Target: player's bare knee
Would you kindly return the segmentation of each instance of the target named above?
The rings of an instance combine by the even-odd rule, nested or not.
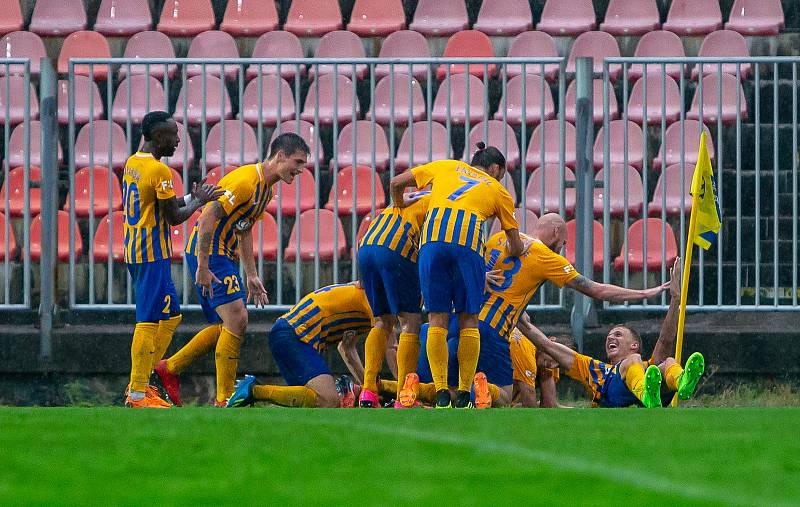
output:
[[[375,327],[380,328],[384,330],[388,333],[391,333],[394,327],[395,321],[396,319],[394,315],[381,315],[376,318],[374,323]]]
[[[449,324],[449,314],[445,312],[436,312],[429,314],[429,325],[433,327],[448,328]]]
[[[459,329],[474,328],[478,328],[478,315],[474,314],[465,314],[463,313],[459,315]]]
[[[421,315],[417,313],[406,313],[404,312],[399,314],[398,319],[399,317],[402,332],[405,333],[415,334],[419,334],[421,325]]]

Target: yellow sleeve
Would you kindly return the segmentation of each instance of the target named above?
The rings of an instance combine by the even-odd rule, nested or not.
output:
[[[432,182],[438,162],[430,162],[430,163],[415,167],[411,169],[412,175],[414,176],[417,187],[421,189],[423,188]]]
[[[218,200],[221,204],[226,214],[229,215],[238,207],[250,200],[255,190],[254,186],[250,182],[243,178],[239,178],[225,183],[223,187],[224,193]]]
[[[572,368],[566,372],[567,376],[568,376],[586,385],[590,385],[592,384],[591,380],[590,365],[592,358],[582,354],[576,353],[573,362]]]
[[[158,163],[156,166],[151,180],[153,184],[157,199],[162,200],[170,199],[175,196],[173,184],[173,175],[171,170],[165,164]]]
[[[495,214],[501,225],[501,230],[506,231],[513,229],[519,229],[519,226],[514,214],[514,202],[509,193],[502,185],[498,184],[498,194],[499,194],[497,206]]]
[[[560,255],[545,248],[539,260],[539,268],[542,276],[555,284],[559,287],[563,287],[567,283],[576,278],[579,274],[567,259]]]

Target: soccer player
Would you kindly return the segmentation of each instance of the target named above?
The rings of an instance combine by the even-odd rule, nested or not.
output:
[[[649,408],[662,406],[662,387],[667,395],[663,400],[668,405],[675,393],[683,400],[690,399],[704,370],[704,357],[697,351],[687,359],[685,370],[671,356],[676,335],[680,292],[680,258],[676,260],[671,272],[671,280],[669,286],[671,297],[670,305],[651,359],[643,362],[641,354],[642,343],[639,334],[627,325],[616,325],[610,330],[605,340],[606,362],[583,355],[563,345],[549,340],[532,323],[524,313],[517,325],[518,329],[538,347],[556,360],[569,376],[584,384],[591,395],[593,406],[610,407],[644,406]]]
[[[516,407],[533,408],[537,407],[546,408],[553,408],[559,406],[557,398],[556,384],[560,379],[560,371],[558,363],[546,353],[536,349],[532,342],[523,336],[521,332],[515,328],[509,341],[510,355],[513,372],[513,383],[512,406]],[[566,337],[548,337],[552,340],[569,346]],[[538,387],[542,397],[537,399],[536,389]]]
[[[498,181],[505,173],[505,156],[496,148],[479,143],[470,165],[454,160],[443,160],[416,167],[393,178],[389,186],[395,206],[403,208],[403,190],[409,186],[421,188],[431,185],[431,198],[427,215],[422,228],[418,261],[421,289],[429,315],[427,351],[437,392],[437,408],[448,408],[452,406],[447,380],[448,358],[447,341],[449,316],[452,310],[459,314],[459,379],[455,405],[458,409],[470,407],[470,393],[481,346],[477,317],[481,307],[485,285],[483,223],[488,217],[496,216],[508,238],[507,244],[508,254],[516,256],[522,254],[525,247],[518,231],[518,224],[514,216],[514,203],[508,192]],[[406,358],[409,342],[399,344],[398,357]]]
[[[358,259],[360,279],[375,318],[375,324],[366,338],[364,364],[364,384],[359,397],[359,406],[367,408],[379,408],[377,379],[387,348],[387,337],[392,334],[397,318],[401,325],[400,343],[404,344],[398,357],[398,379],[402,379],[414,369],[419,351],[419,332],[421,321],[421,298],[419,274],[417,263],[419,234],[430,200],[430,191],[420,191],[404,195],[404,207],[389,206],[376,217],[359,244]]]
[[[356,348],[359,338],[370,331],[373,317],[365,292],[358,282],[323,287],[305,296],[292,309],[277,320],[269,332],[269,348],[287,385],[256,385],[255,376],[247,375],[237,383],[235,391],[228,401],[228,407],[240,407],[250,405],[257,401],[267,401],[274,404],[290,407],[307,407],[333,408],[339,406],[340,395],[331,372],[321,352],[331,345],[337,342],[337,349],[356,382],[363,382],[364,370]]]
[[[158,363],[156,371],[169,395],[176,404],[181,404],[178,375],[199,356],[215,349],[216,377],[216,406],[225,406],[228,398],[233,392],[240,347],[248,323],[247,302],[253,301],[256,306],[268,305],[268,295],[257,272],[254,256],[252,226],[262,218],[273,193],[273,187],[280,181],[290,185],[295,177],[303,171],[310,149],[302,138],[294,133],[285,133],[275,138],[271,144],[269,158],[261,162],[238,167],[224,176],[219,183],[224,193],[220,198],[206,205],[187,242],[186,260],[193,275],[201,306],[210,325],[195,335],[190,342],[169,359]],[[246,295],[239,274],[239,259],[241,259],[246,277]]]
[[[219,197],[221,193],[217,186],[194,183],[191,194],[177,198],[173,187],[172,170],[159,161],[161,157],[173,155],[179,143],[177,124],[166,111],[152,111],[145,115],[142,122],[144,146],[126,161],[123,176],[124,240],[125,261],[134,285],[136,300],[136,323],[131,348],[131,374],[125,402],[126,406],[137,408],[166,408],[171,406],[160,397],[154,387],[149,386],[149,378],[155,364],[163,356],[182,317],[175,288],[171,276],[171,244],[170,227],[183,223],[202,205]]]

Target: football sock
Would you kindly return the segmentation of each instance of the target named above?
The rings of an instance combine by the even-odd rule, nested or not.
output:
[[[429,404],[434,404],[436,396],[436,391],[435,384],[431,383],[418,383],[418,394],[417,399],[422,402]]]
[[[441,327],[429,326],[426,350],[434,383],[436,390],[448,390],[448,385],[447,377],[448,367],[447,329]]]
[[[644,375],[645,371],[641,363],[632,363],[627,369],[624,381],[625,384],[632,393],[640,400],[642,400],[644,387]]]
[[[405,378],[407,374],[416,371],[417,363],[419,358],[420,344],[419,334],[407,333],[401,333],[399,337],[399,341],[397,353],[397,378],[399,382],[404,382]]]
[[[253,397],[257,400],[262,400],[288,407],[302,407],[311,408],[316,407],[316,401],[317,395],[315,391],[305,386],[286,386],[264,385],[257,385],[253,387]]]
[[[142,322],[136,324],[131,345],[131,362],[130,391],[135,392],[144,392],[148,385],[149,379],[153,364],[153,358],[155,351],[155,339],[158,329],[158,324],[150,322]]]
[[[177,315],[167,320],[163,320],[159,322],[158,330],[155,339],[155,353],[153,359],[153,368],[162,359],[168,348],[175,332],[182,320],[182,315]]]
[[[383,392],[395,395],[397,394],[398,386],[398,381],[382,380],[380,382],[380,392]]]
[[[678,384],[680,377],[684,371],[681,365],[676,362],[672,364],[666,369],[665,374],[665,383],[668,390],[675,393],[678,389]]]
[[[232,333],[225,327],[221,325],[221,332],[217,343],[215,355],[216,367],[217,395],[217,401],[220,402],[227,400],[233,393],[239,354],[242,338]]]
[[[199,357],[208,353],[214,349],[218,341],[221,331],[221,324],[212,324],[202,329],[183,347],[166,361],[168,369],[171,373],[178,374],[182,373],[191,363]]]
[[[373,327],[370,331],[365,342],[364,381],[363,389],[371,391],[374,393],[378,393],[377,378],[382,366],[384,357],[386,353],[388,333],[386,329],[379,327]]]
[[[458,390],[463,391],[470,391],[476,370],[480,351],[480,336],[478,328],[465,328],[460,331],[459,336],[459,344],[457,354],[459,365],[459,381]]]
[[[500,396],[500,390],[498,386],[494,384],[490,383],[488,383],[488,387],[490,395],[493,401],[495,401],[499,400]]]

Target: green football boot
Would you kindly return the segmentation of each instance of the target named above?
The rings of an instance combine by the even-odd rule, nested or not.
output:
[[[687,400],[692,397],[696,388],[700,378],[704,372],[704,358],[702,354],[697,351],[690,355],[685,364],[684,370],[678,381],[678,388],[677,393],[680,400]]]
[[[662,375],[657,365],[650,365],[645,372],[643,393],[641,403],[647,408],[652,408],[661,407],[662,405],[660,392],[662,380]]]

